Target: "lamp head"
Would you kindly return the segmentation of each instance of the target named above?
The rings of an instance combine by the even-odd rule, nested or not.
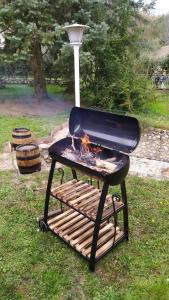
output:
[[[69,40],[71,45],[80,45],[82,41],[83,33],[85,29],[89,28],[89,26],[79,24],[75,23],[77,24],[70,25],[63,27],[66,31],[68,34]]]

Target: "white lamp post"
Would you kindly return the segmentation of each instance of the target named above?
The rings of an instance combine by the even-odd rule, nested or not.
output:
[[[74,25],[65,26],[64,28],[68,34],[70,43],[71,46],[72,44],[74,51],[74,68],[75,86],[75,106],[80,107],[80,86],[79,67],[79,50],[80,46],[82,43],[82,39],[84,30],[89,27],[89,26],[78,24],[72,24]]]

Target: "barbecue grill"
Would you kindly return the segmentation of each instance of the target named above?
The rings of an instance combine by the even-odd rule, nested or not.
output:
[[[136,118],[104,112],[89,109],[74,107],[71,111],[69,121],[69,130],[70,136],[66,137],[55,143],[49,149],[49,154],[52,159],[45,199],[44,216],[39,223],[41,230],[45,231],[50,230],[73,248],[89,261],[89,270],[95,271],[95,264],[107,253],[121,242],[128,239],[128,216],[127,197],[125,183],[125,178],[128,173],[130,161],[129,155],[138,145],[140,138],[140,129],[139,124]],[[52,183],[56,162],[60,163],[71,168],[73,179],[63,184],[64,172],[62,168],[57,169],[61,172],[61,184],[53,187]],[[61,209],[56,211],[48,212],[50,197],[58,199],[61,203]],[[121,195],[109,194],[109,186],[120,185]],[[77,171],[86,175],[90,176],[90,181],[82,181],[77,178]],[[123,215],[123,228],[119,227],[117,215],[122,211]],[[97,181],[97,188],[92,185],[94,177]],[[100,188],[100,182],[102,182],[102,188]]]

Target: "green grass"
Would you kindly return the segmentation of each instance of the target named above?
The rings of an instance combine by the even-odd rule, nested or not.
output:
[[[169,129],[169,92],[166,91],[166,92],[157,91],[156,94],[155,99],[154,99],[150,102],[146,104],[144,111],[145,112],[139,112],[134,114],[140,121],[143,127],[148,127],[146,126],[153,127],[167,129]]]
[[[47,136],[55,126],[59,125],[67,120],[68,116],[68,112],[64,111],[66,112],[50,117],[18,117],[4,116],[0,115],[0,152],[3,148],[5,142],[11,141],[12,130],[17,127],[24,127],[29,128],[36,138]],[[0,102],[4,102],[5,100],[14,101],[29,101],[33,94],[33,88],[29,86],[25,85],[16,85],[6,85],[6,89],[0,89]],[[64,88],[60,87],[56,85],[48,85],[49,94],[52,98],[57,100],[56,96],[64,91]],[[17,105],[16,108],[17,110]]]
[[[7,86],[3,89],[0,89],[0,102],[2,102],[6,100],[19,100],[24,98],[25,99],[31,97],[33,94],[33,88],[27,85],[16,85],[13,84],[9,85],[5,85]]]
[[[37,231],[36,217],[42,213],[43,209],[46,183],[48,174],[44,172],[17,177],[16,173],[8,172],[0,172],[0,283],[0,300],[7,300],[27,299],[74,300],[86,299],[101,300],[169,300],[169,252],[168,225],[169,203],[169,187],[168,182],[161,182],[133,177],[127,177],[127,185],[129,208],[130,237],[128,243],[124,242],[115,249],[99,262],[95,274],[89,273],[87,263],[65,244],[49,232],[45,233]],[[66,175],[70,179],[70,174],[67,170]]]
[[[68,113],[64,112],[66,113],[58,114],[57,116],[47,117],[16,117],[0,116],[0,152],[3,148],[5,142],[11,141],[12,137],[12,130],[17,127],[25,127],[30,129],[31,131],[35,136],[35,138],[43,137],[49,135],[52,129],[56,126],[61,124],[66,121],[68,117]]]
[[[0,89],[0,102],[2,102],[6,100],[10,100],[14,101],[23,100],[23,101],[31,99],[33,95],[33,87],[26,85],[20,84],[8,84],[10,85],[5,85],[7,86],[3,89]],[[59,94],[64,92],[64,88],[57,85],[48,85],[47,87],[49,95],[50,96],[53,98]]]
[[[140,121],[142,125],[142,127],[154,127],[166,129],[169,129],[169,95],[168,91],[156,91],[155,96],[151,102],[147,103],[144,109],[144,111],[140,111],[136,112],[132,115],[137,117]],[[33,88],[26,85],[7,85],[5,89],[1,89],[0,92],[0,102],[2,102],[6,100],[16,101],[17,100],[24,101],[28,101],[32,98],[33,92]],[[58,94],[60,94],[64,93],[64,88],[56,85],[48,85],[48,92],[51,97],[57,101],[58,97],[59,98]],[[66,95],[69,100],[73,99],[71,95]],[[85,106],[85,101],[83,101],[83,105]]]

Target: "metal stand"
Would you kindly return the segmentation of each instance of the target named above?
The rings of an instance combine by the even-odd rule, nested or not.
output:
[[[77,180],[77,176],[76,171],[72,169],[73,180],[62,185],[63,181],[64,171],[57,169],[61,174],[61,185],[56,188],[58,192],[56,196],[51,192],[51,188],[56,162],[56,160],[52,159],[47,186],[44,210],[44,218],[39,220],[39,226],[42,231],[46,231],[49,229],[77,251],[85,258],[89,261],[89,268],[93,273],[95,270],[95,264],[107,253],[119,243],[125,239],[128,240],[128,217],[127,196],[126,192],[125,181],[120,184],[122,200],[120,203],[123,204],[119,208],[115,205],[119,203],[116,198],[120,200],[120,196],[112,195],[112,205],[111,203],[112,210],[108,216],[103,214],[106,201],[106,196],[108,195],[109,183],[104,182],[100,197],[97,196],[100,191],[97,188],[91,187],[91,182],[87,183]],[[48,213],[50,196],[54,197],[59,200],[61,204],[63,203],[72,208],[63,212],[62,205],[60,212]],[[91,203],[89,198],[87,198],[87,204],[89,201],[92,208],[93,206],[93,197],[98,199],[98,207],[93,209],[97,208],[95,218],[90,214],[85,212],[85,209],[82,209],[83,204],[85,208],[85,198],[87,193],[91,195]],[[118,212],[123,210],[123,218],[124,226],[121,236],[116,230],[118,221],[117,216]],[[75,206],[71,205],[67,199],[69,199],[68,195],[73,193],[74,197],[72,203],[75,203]],[[77,195],[81,200],[78,208],[78,198],[76,200],[76,190],[78,191]],[[87,248],[83,247],[85,237],[87,240]],[[89,223],[89,232],[82,227],[84,226],[88,226]],[[109,224],[111,215],[115,220]],[[105,230],[105,236],[99,233],[103,230]],[[91,249],[89,252],[89,244],[91,240]],[[59,189],[62,196],[59,198]],[[61,226],[61,231],[59,231],[59,226]],[[74,235],[76,239],[71,239]],[[87,192],[92,189],[93,192]],[[72,233],[75,229],[75,235]],[[81,189],[84,191],[80,194]],[[83,198],[84,204],[81,203]],[[93,195],[96,191],[97,195]],[[77,235],[80,231],[81,235]],[[69,231],[70,233],[70,241],[69,238]],[[78,225],[78,221],[81,225]]]

